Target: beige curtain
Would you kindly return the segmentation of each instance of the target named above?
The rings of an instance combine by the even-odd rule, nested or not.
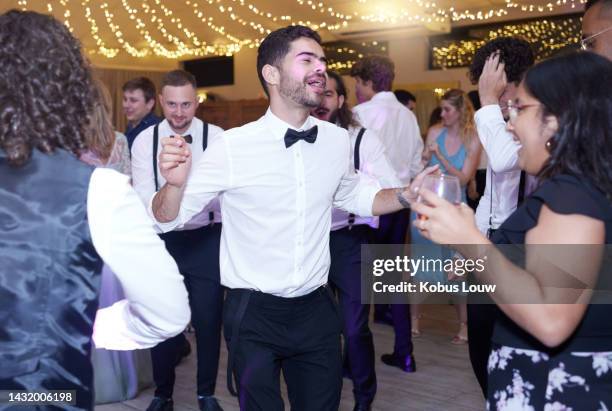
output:
[[[417,100],[417,104],[415,109],[415,113],[418,121],[420,130],[422,135],[425,136],[427,132],[430,117],[431,113],[435,108],[439,106],[439,100],[435,93],[431,90],[414,90],[413,93]]]
[[[153,81],[157,88],[158,93],[161,80],[165,72],[112,69],[94,68],[95,75],[108,87],[113,104],[112,114],[113,122],[116,130],[123,133],[126,128],[126,120],[122,108],[122,97],[123,99],[122,87],[124,83],[133,78],[142,76],[147,77]],[[156,104],[155,113],[162,113],[157,104]]]

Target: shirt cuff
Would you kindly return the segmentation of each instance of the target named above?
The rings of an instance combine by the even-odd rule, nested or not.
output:
[[[111,306],[97,311],[93,329],[93,334],[92,338],[96,348],[101,348],[109,350],[130,350],[147,348],[158,343],[154,341],[149,345],[140,344],[127,336],[130,335],[124,316],[125,311],[128,310],[129,301],[125,300],[120,300]]]
[[[373,206],[375,198],[377,194],[381,189],[379,183],[373,180],[362,179],[361,183],[362,185],[358,198],[358,211],[357,215],[364,217],[369,217],[373,216]]]
[[[153,193],[149,201],[147,208],[148,213],[155,225],[155,231],[159,233],[164,233],[172,231],[177,228],[182,227],[181,220],[180,210],[176,218],[169,222],[164,223],[157,221],[153,211],[153,201],[157,193]]]

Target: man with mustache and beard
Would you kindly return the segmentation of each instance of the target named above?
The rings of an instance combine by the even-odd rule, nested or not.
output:
[[[357,216],[335,207],[332,212],[332,224],[330,236],[331,264],[329,274],[329,282],[336,291],[343,319],[344,351],[344,370],[352,380],[355,403],[354,411],[369,411],[376,393],[375,354],[372,334],[368,326],[369,304],[362,304],[362,295],[370,295],[366,290],[362,290],[361,271],[361,244],[367,244],[371,228],[378,228],[378,218]],[[335,124],[347,130],[349,134],[351,149],[349,155],[350,172],[361,172],[374,178],[384,187],[397,187],[401,185],[385,156],[385,150],[377,135],[361,126],[353,117],[350,109],[346,103],[347,91],[340,75],[335,72],[329,71],[324,97],[320,105],[311,112],[315,117]]]
[[[221,283],[228,288],[224,309],[224,333],[228,347],[228,388],[233,394],[235,376],[241,410],[284,410],[280,389],[280,373],[282,369],[292,409],[311,411],[337,411],[340,399],[342,371],[340,342],[341,320],[335,301],[327,285],[330,262],[329,239],[332,206],[363,216],[393,212],[403,208],[415,197],[411,188],[381,190],[378,185],[349,170],[350,141],[346,130],[310,116],[310,111],[321,103],[326,85],[326,62],[319,35],[308,27],[290,26],[270,33],[258,48],[257,69],[261,83],[270,100],[270,108],[259,120],[225,132],[213,142],[193,169],[189,146],[181,137],[161,139],[163,150],[159,157],[160,171],[167,182],[151,200],[151,213],[164,231],[171,230],[187,221],[220,192],[224,224],[221,239]]]
[[[378,134],[388,154],[388,158],[401,182],[406,185],[422,168],[421,159],[423,148],[423,143],[416,118],[412,111],[398,101],[391,89],[394,77],[394,63],[385,55],[369,55],[356,62],[351,68],[350,74],[355,80],[355,91],[359,104],[353,108],[353,112],[361,123]],[[388,311],[382,303],[375,306],[374,321],[388,323],[389,311],[395,334],[394,349],[392,353],[381,355],[381,361],[390,366],[395,366],[406,372],[416,372],[416,367],[413,355],[410,309],[406,301],[394,301]],[[382,217],[373,239],[376,244],[400,245],[405,243],[410,220],[410,210],[399,210],[398,212]],[[386,258],[384,255],[376,258]]]
[[[221,407],[214,396],[219,362],[223,290],[220,284],[219,261],[219,249],[221,233],[221,214],[218,200],[213,200],[207,207],[203,207],[184,227],[161,235],[169,252],[176,260],[188,291],[197,348],[197,392],[199,407],[201,411],[220,411]],[[146,205],[150,197],[166,182],[154,162],[161,149],[160,139],[175,136],[182,136],[193,147],[192,154],[197,159],[219,138],[223,130],[215,125],[205,123],[195,117],[198,104],[196,90],[196,80],[193,75],[182,70],[174,70],[163,76],[160,99],[165,119],[158,125],[149,127],[137,136],[132,147],[132,175],[134,188]],[[182,333],[155,346],[151,351],[154,381],[156,386],[155,396],[146,411],[170,411],[174,408],[172,399],[177,362],[189,351],[189,344]]]

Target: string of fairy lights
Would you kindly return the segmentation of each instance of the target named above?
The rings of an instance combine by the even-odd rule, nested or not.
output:
[[[530,42],[538,59],[546,58],[555,52],[570,45],[578,44],[581,37],[581,28],[580,17],[574,16],[549,19],[545,19],[515,24],[506,24],[496,28],[490,29],[484,38],[476,40],[469,39],[461,40],[450,39],[440,41],[441,45],[435,45],[431,46],[432,60],[432,68],[446,69],[466,66],[470,63],[476,50],[489,40],[504,36],[519,36]]]
[[[436,22],[484,21],[513,12],[536,13],[553,12],[560,8],[577,8],[587,0],[551,0],[545,5],[538,5],[520,0],[505,0],[505,5],[477,11],[439,6],[435,1],[423,0],[403,0],[400,7],[383,6],[373,0],[356,0],[354,11],[344,13],[319,0],[289,0],[298,6],[296,12],[301,18],[264,9],[256,4],[256,0],[188,0],[171,2],[162,0],[120,0],[120,6],[113,2],[112,8],[107,0],[93,2],[89,0],[60,0],[46,2],[47,10],[62,21],[74,33],[72,22],[79,18],[78,13],[82,13],[88,25],[89,33],[95,44],[87,51],[111,59],[123,52],[135,57],[155,56],[171,59],[178,59],[186,56],[231,55],[246,47],[257,47],[272,30],[287,24],[297,24],[306,25],[314,29],[332,32],[348,28],[353,23],[373,23],[389,25],[424,24]],[[185,5],[199,23],[190,28],[179,16],[178,7],[185,14]],[[197,37],[195,31],[200,32],[207,28],[214,37],[221,38],[209,43]],[[472,47],[467,44],[456,50],[440,50],[439,56],[455,54],[460,57],[462,49]],[[23,10],[33,9],[26,0],[16,0],[17,6]],[[228,27],[214,19],[216,14],[221,14]],[[129,19],[127,24],[116,16],[125,13]],[[243,27],[251,29],[252,35],[237,34],[244,33]],[[100,21],[105,21],[105,25],[100,26]],[[347,55],[354,54],[346,50]],[[227,17],[232,24],[227,24]],[[184,6],[176,6],[179,2]]]

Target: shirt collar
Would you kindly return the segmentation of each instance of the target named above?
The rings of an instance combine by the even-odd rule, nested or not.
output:
[[[173,131],[168,122],[165,118],[160,124],[160,137],[164,137],[178,134]],[[194,117],[191,122],[190,126],[184,133],[180,134],[181,136],[190,135],[194,138],[198,134],[197,123],[198,118]]]
[[[397,98],[396,98],[394,93],[390,91],[383,91],[376,93],[371,99],[371,101],[375,101],[392,100],[397,101]]]
[[[306,120],[302,126],[297,129],[276,116],[269,107],[264,116],[264,120],[266,125],[272,132],[273,137],[277,140],[283,139],[288,128],[296,130],[301,131],[308,129],[315,125],[315,121],[312,116],[308,116]]]

